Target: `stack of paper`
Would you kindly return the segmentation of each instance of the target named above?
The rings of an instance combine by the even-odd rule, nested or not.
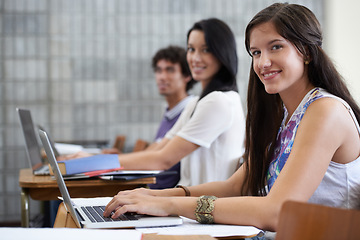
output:
[[[169,227],[149,228],[135,228],[144,234],[149,233],[156,233],[159,235],[209,235],[213,237],[220,238],[234,237],[241,238],[248,238],[256,236],[260,236],[265,233],[256,227],[250,226],[227,225],[219,224],[201,224],[194,220],[187,218],[183,217],[183,224],[178,226]]]

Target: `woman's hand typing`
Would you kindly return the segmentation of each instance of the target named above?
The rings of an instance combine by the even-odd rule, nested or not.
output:
[[[127,212],[135,212],[139,214],[144,214],[158,216],[167,216],[173,214],[175,214],[170,198],[164,197],[159,197],[152,195],[153,191],[148,189],[141,188],[135,190],[119,192],[108,204],[105,209],[104,214],[105,217],[109,217],[116,218],[123,214]],[[112,211],[114,213],[111,215]]]

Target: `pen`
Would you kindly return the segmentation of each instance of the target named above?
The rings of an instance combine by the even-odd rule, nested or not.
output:
[[[106,176],[99,176],[100,179],[105,180],[125,180],[125,181],[138,179],[142,178],[153,177],[155,176],[152,174],[140,174],[138,175],[122,175]]]
[[[113,176],[100,176],[99,178],[103,180],[113,180]]]

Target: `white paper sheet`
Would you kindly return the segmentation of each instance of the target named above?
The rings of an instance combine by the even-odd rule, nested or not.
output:
[[[263,232],[263,231],[255,227],[249,226],[226,225],[220,224],[200,224],[194,220],[183,217],[183,222],[185,222],[181,225],[172,227],[145,228],[137,228],[135,229],[143,233],[156,233],[159,235],[209,235],[213,237],[219,237],[242,236],[253,236]]]
[[[71,198],[71,199],[74,204],[79,205],[96,206],[107,205],[113,197],[96,197],[92,198]]]
[[[93,154],[99,154],[101,153],[101,149],[99,148],[86,148],[80,145],[75,144],[59,143],[54,143],[55,147],[58,151],[60,155],[64,155],[78,153],[76,152],[82,151],[87,152]]]
[[[110,239],[133,240],[142,240],[142,233],[138,231],[134,230],[106,230],[84,229],[60,228],[0,228],[0,235],[2,240],[17,240],[21,239],[34,240],[56,240],[79,239],[93,240],[106,239]]]
[[[61,156],[62,155],[71,154],[76,153],[83,150],[83,147],[80,145],[73,144],[61,143],[54,143],[55,147]]]

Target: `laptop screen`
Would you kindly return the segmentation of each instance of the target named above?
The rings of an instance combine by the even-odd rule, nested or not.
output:
[[[36,136],[34,127],[30,111],[29,110],[17,108],[16,110],[17,110],[19,116],[20,122],[24,136],[25,140],[27,156],[31,166],[33,170],[37,169],[42,163],[41,159],[40,150]]]
[[[42,130],[39,130],[39,134],[45,150],[47,156],[50,164],[55,176],[57,183],[65,204],[67,211],[69,211],[74,219],[75,223],[80,227],[81,227],[80,223],[74,208],[73,208],[70,196],[65,184],[64,180],[61,174],[57,164],[53,150],[51,147],[50,141],[46,132]]]

